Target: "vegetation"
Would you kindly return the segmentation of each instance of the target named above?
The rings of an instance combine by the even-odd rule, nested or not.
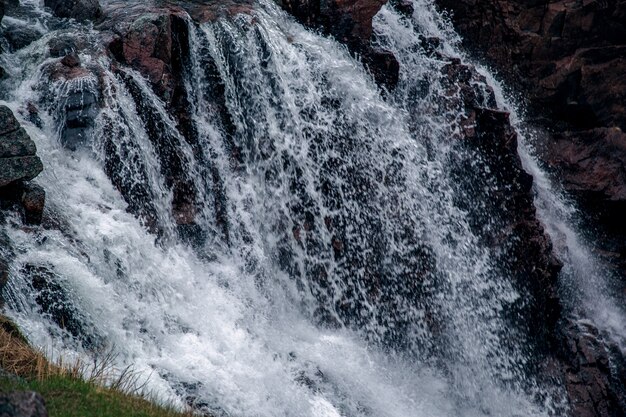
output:
[[[0,369],[4,371],[0,376],[0,391],[27,390],[36,391],[44,397],[49,415],[53,417],[161,417],[189,417],[192,413],[182,413],[170,408],[159,406],[137,394],[136,375],[129,371],[121,372],[114,380],[107,380],[111,357],[104,359],[101,364],[90,368],[90,377],[85,377],[85,366],[79,362],[68,366],[50,363],[43,354],[30,346],[14,324],[9,320],[0,316]]]

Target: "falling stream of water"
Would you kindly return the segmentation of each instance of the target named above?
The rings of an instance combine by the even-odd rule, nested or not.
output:
[[[217,416],[546,416],[552,411],[550,398],[525,370],[527,359],[523,340],[513,349],[506,339],[518,336],[503,313],[522,296],[470,229],[466,213],[454,203],[455,188],[448,164],[450,154],[459,151],[449,139],[456,130],[454,109],[441,107],[444,63],[420,48],[420,36],[439,36],[445,55],[462,57],[455,37],[429,2],[417,0],[412,21],[385,7],[374,21],[379,43],[396,54],[402,67],[398,90],[383,97],[368,72],[341,44],[304,29],[273,4],[261,0],[252,15],[242,15],[201,25],[188,23],[190,51],[185,67],[185,86],[190,99],[195,142],[183,137],[165,106],[141,75],[128,68],[112,69],[105,55],[81,53],[83,66],[100,68],[98,77],[50,83],[45,67],[56,60],[48,56],[47,41],[62,34],[97,39],[91,28],[44,25],[45,37],[4,59],[8,71],[20,80],[5,101],[18,115],[27,102],[41,103],[40,120],[20,120],[36,143],[45,168],[37,181],[46,189],[49,225],[27,230],[14,218],[6,231],[15,245],[11,277],[5,296],[11,314],[34,344],[49,349],[51,356],[84,357],[113,349],[118,367],[130,366],[148,379],[148,388],[161,398],[179,404],[190,403]],[[102,104],[89,139],[83,147],[70,151],[59,142],[62,109],[75,91],[94,91]],[[61,328],[33,297],[33,270],[54,281],[67,304],[58,310],[73,321]],[[552,235],[558,226],[551,214],[559,201],[546,199],[544,176],[523,146],[522,156],[537,182],[539,212]],[[193,198],[193,229],[179,219],[186,214],[172,210],[181,183]],[[176,184],[167,171],[181,166]],[[581,268],[573,256],[566,268]],[[38,11],[44,24],[51,17]]]

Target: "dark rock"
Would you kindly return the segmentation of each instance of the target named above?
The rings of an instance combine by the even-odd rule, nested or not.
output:
[[[30,278],[33,291],[33,295],[43,314],[49,316],[52,321],[82,342],[85,347],[94,348],[100,345],[101,341],[94,331],[88,320],[83,316],[77,307],[71,291],[67,289],[62,285],[62,281],[52,268],[46,265],[42,265],[26,264],[21,272],[26,276]]]
[[[80,21],[95,20],[102,16],[102,10],[98,0],[45,0],[44,5],[50,8],[55,15],[62,18],[72,18]]]
[[[16,130],[19,128],[19,124],[12,112],[8,107],[4,106],[0,106],[0,136],[5,134]]]
[[[370,72],[373,76],[377,84],[392,89],[397,85],[399,78],[399,64],[393,53],[389,51],[377,48],[370,48],[363,54],[363,61]]]
[[[29,45],[33,42],[41,38],[42,34],[37,30],[31,27],[26,26],[22,25],[11,25],[6,27],[3,34],[8,43],[12,50],[18,50],[25,47]]]
[[[25,156],[23,157],[13,157],[0,159],[0,187],[2,187],[17,181],[30,180],[36,177],[43,169],[43,164],[38,156]]]
[[[414,10],[413,3],[409,0],[391,0],[389,3],[393,8],[405,16],[409,18],[413,16]]]
[[[21,392],[15,391],[16,392],[0,393],[0,415],[4,417],[49,417],[45,406],[45,402],[42,396],[36,392],[26,391]]]
[[[369,41],[372,33],[372,19],[388,0],[358,0],[354,1],[340,0],[321,1],[317,0],[284,0],[281,5],[305,25],[320,27],[340,41],[350,45]]]
[[[23,156],[32,156],[36,154],[36,147],[34,143],[23,128],[19,129],[0,136],[0,158]]]
[[[73,53],[69,53],[71,54],[67,54],[61,61],[61,65],[62,63],[64,66],[72,68],[80,66],[80,60],[77,54]]]
[[[33,225],[37,225],[41,224],[45,202],[45,192],[43,188],[37,184],[29,183],[23,187],[23,192],[21,202],[23,209],[23,220],[25,224]]]
[[[19,328],[17,324],[15,324],[12,320],[5,316],[0,315],[0,329],[10,335],[12,338],[17,339],[26,344],[28,344],[26,337],[22,333]]]
[[[69,55],[74,53],[80,49],[82,45],[78,45],[79,40],[72,37],[62,35],[50,40],[48,44],[50,56],[55,58],[62,57]]]
[[[543,156],[562,179],[565,188],[577,198],[582,208],[587,228],[599,232],[596,253],[612,258],[611,263],[626,280],[626,225],[623,220],[626,207],[626,138],[623,131],[626,125],[626,108],[623,101],[626,96],[626,3],[622,0],[555,1],[467,0],[437,0],[438,4],[452,12],[452,20],[467,47],[486,61],[527,97],[529,113],[547,131],[542,144]],[[568,319],[560,319],[550,343],[560,349],[549,351],[556,364],[553,368],[565,385],[570,407],[570,415],[574,417],[624,417],[626,377],[623,354],[608,339],[590,326]],[[537,256],[537,249],[521,248],[519,256],[533,258]],[[549,311],[560,304],[558,298],[549,299],[542,309]],[[537,240],[528,235],[523,241],[536,245]]]
[[[69,94],[65,101],[62,111],[64,118],[64,122],[61,134],[61,143],[69,149],[76,150],[84,146],[87,142],[95,125],[95,121],[99,112],[98,98],[96,92],[88,90],[79,90]]]
[[[571,408],[571,415],[576,417],[597,416],[609,417],[622,416],[626,406],[626,364],[617,346],[612,344],[591,324],[570,318],[563,320],[560,332],[560,349],[563,357],[567,358],[566,362],[562,364],[559,370],[560,374],[556,376],[564,382],[564,386],[570,400]]]
[[[320,29],[348,46],[353,53],[361,56],[364,64],[371,72],[378,84],[392,90],[397,83],[399,75],[399,65],[392,53],[372,47],[370,41],[372,34],[372,19],[388,0],[359,0],[355,1],[341,0],[322,1],[318,0],[283,0],[282,7],[307,26]]]

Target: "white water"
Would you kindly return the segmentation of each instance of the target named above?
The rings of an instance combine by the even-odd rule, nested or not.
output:
[[[172,210],[173,191],[161,173],[163,163],[124,80],[109,70],[107,60],[81,56],[82,61],[102,69],[104,104],[90,146],[72,153],[59,144],[55,105],[41,111],[42,128],[21,120],[37,145],[46,169],[37,181],[46,188],[48,209],[61,226],[34,229],[8,228],[16,253],[7,296],[12,315],[35,345],[51,349],[52,355],[83,356],[111,348],[117,353],[118,366],[131,365],[149,380],[148,387],[165,400],[194,403],[203,410],[235,416],[540,416],[549,414],[551,404],[535,404],[533,395],[542,391],[524,371],[523,339],[518,349],[505,348],[506,338],[519,336],[503,320],[503,312],[521,296],[491,263],[492,255],[471,233],[464,212],[453,205],[453,190],[447,166],[456,115],[441,111],[441,63],[419,51],[417,33],[442,38],[446,55],[460,56],[455,39],[428,2],[416,1],[412,24],[385,8],[377,18],[376,29],[402,63],[401,82],[394,96],[385,101],[369,76],[341,45],[305,30],[271,4],[261,3],[254,15],[191,28],[191,54],[186,83],[191,96],[199,146],[185,142],[162,104],[137,72],[123,70],[161,122],[161,130],[187,169],[184,175],[197,197],[196,221],[206,235],[205,243],[193,248],[179,240]],[[39,311],[23,265],[45,265],[68,294],[90,343],[68,334]],[[65,83],[43,88],[42,64],[47,62],[45,38],[6,60],[10,71],[28,67],[8,103],[17,114],[29,100],[37,103],[44,94],[61,96],[90,85]],[[127,203],[105,172],[111,137],[116,154],[123,154],[120,176],[149,190],[150,204],[142,208],[154,214],[160,237],[148,232],[143,222],[127,212]],[[224,85],[234,133],[218,119],[207,70],[210,60]],[[216,204],[221,201],[210,173],[217,171],[228,220],[226,231],[216,220]],[[437,270],[417,277],[410,274],[423,266],[414,253],[432,256]],[[428,82],[429,94],[417,97],[411,93],[419,81]],[[338,258],[332,251],[338,234],[346,252]],[[238,161],[232,161],[233,143],[239,148]],[[441,328],[433,331],[432,316]]]

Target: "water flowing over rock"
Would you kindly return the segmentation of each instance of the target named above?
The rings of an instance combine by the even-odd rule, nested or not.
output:
[[[7,64],[6,99],[24,125],[0,108],[0,135],[11,140],[0,147],[0,160],[35,156],[35,142],[46,165],[37,185],[26,182],[29,172],[6,187],[23,217],[7,214],[0,252],[0,279],[9,314],[27,330],[30,341],[81,357],[115,346],[117,365],[151,375],[150,388],[166,399],[210,415],[397,417],[516,416],[542,417],[566,415],[607,417],[622,404],[620,348],[603,325],[575,315],[569,305],[577,301],[560,277],[579,266],[557,256],[560,248],[570,249],[539,216],[546,207],[536,190],[543,185],[542,171],[528,172],[523,133],[484,69],[467,62],[452,31],[428,1],[314,1],[126,2],[122,1],[45,3],[57,14],[51,17],[32,4],[21,9],[23,19],[41,18],[50,32],[23,48],[12,48]],[[586,186],[590,172],[582,165],[590,150],[567,135],[562,134],[562,165],[572,165],[564,183]],[[610,142],[592,150],[593,159],[607,161],[593,167],[608,181],[597,190],[617,196],[623,191],[607,180],[620,171],[611,158],[620,148],[621,132],[613,129]],[[591,133],[609,134],[599,126]]]
[[[372,47],[370,41],[372,34],[372,19],[388,0],[359,0],[355,1],[335,0],[330,1],[308,0],[281,0],[282,6],[299,20],[308,26],[318,28],[331,35],[341,42],[346,44],[353,52],[362,55],[363,62],[369,68],[378,84],[393,89],[398,81],[399,66],[396,59],[389,51]]]
[[[622,275],[626,276],[624,236],[620,214],[626,200],[614,191],[625,187],[622,153],[614,147],[615,139],[626,126],[626,109],[623,104],[626,93],[626,82],[623,75],[626,71],[626,4],[620,0],[596,1],[552,1],[548,2],[495,0],[473,1],[457,1],[439,0],[438,4],[452,12],[452,18],[467,45],[493,65],[510,81],[522,88],[530,105],[531,116],[548,131],[544,147],[544,159],[556,169],[563,178],[566,189],[578,197],[591,223],[601,227],[606,235],[604,242],[599,243],[599,250],[610,254],[606,259],[614,259]],[[611,171],[612,179],[607,179],[607,170]],[[587,156],[583,158],[576,158],[584,152]]]

